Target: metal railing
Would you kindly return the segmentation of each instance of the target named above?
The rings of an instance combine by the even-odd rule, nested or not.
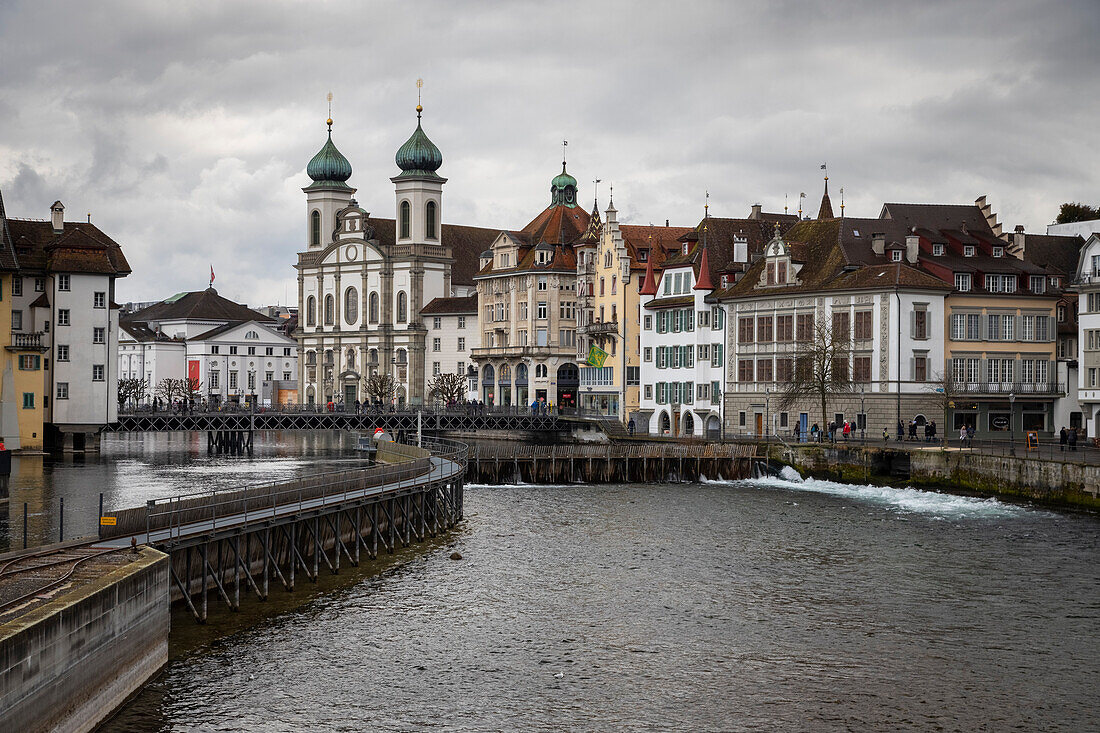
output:
[[[1005,395],[1014,394],[1018,396],[1033,395],[1056,395],[1065,393],[1065,384],[1057,382],[986,382],[954,382],[952,388],[957,392],[963,394],[996,394]]]
[[[218,489],[150,500],[145,507],[120,510],[114,513],[116,525],[101,528],[101,539],[143,534],[159,541],[181,537],[194,532],[208,532],[229,526],[242,527],[256,521],[267,521],[282,513],[295,512],[407,486],[410,480],[421,486],[452,479],[466,470],[469,448],[462,442],[425,437],[419,444],[428,454],[397,463],[373,465],[359,469],[321,473],[284,483],[274,482],[233,489]]]

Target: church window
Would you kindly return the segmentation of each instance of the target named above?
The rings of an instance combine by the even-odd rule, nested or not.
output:
[[[426,208],[426,236],[430,239],[436,239],[437,235],[436,231],[437,225],[437,204],[433,201],[428,201]]]
[[[354,349],[349,348],[347,352],[346,365],[349,370],[355,368],[355,353]]]
[[[345,307],[345,320],[349,325],[353,325],[356,321],[358,317],[358,296],[355,287],[348,287],[345,292],[344,309]]]
[[[312,296],[308,296],[306,303],[306,325],[313,326],[316,322],[316,299]]]
[[[408,201],[403,201],[400,206],[400,237],[407,240],[410,236],[410,205]]]
[[[320,246],[321,240],[321,216],[319,211],[315,210],[311,213],[311,237],[310,242],[311,246]]]
[[[378,323],[379,319],[379,297],[377,292],[371,292],[369,298],[369,321],[372,323]]]
[[[403,291],[399,291],[397,299],[397,323],[405,323],[407,320],[407,294]]]
[[[333,325],[335,317],[334,312],[334,297],[330,294],[325,296],[324,309],[325,325]]]
[[[316,352],[311,350],[306,352],[306,361],[307,365],[316,365]]]

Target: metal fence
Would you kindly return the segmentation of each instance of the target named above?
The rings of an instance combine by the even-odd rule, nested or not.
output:
[[[421,457],[394,464],[376,464],[360,469],[321,473],[282,483],[274,482],[233,489],[222,489],[184,494],[149,501],[145,507],[125,509],[113,513],[116,525],[100,527],[100,538],[105,539],[167,531],[169,537],[179,537],[189,525],[200,525],[205,532],[229,525],[243,526],[255,521],[266,520],[288,507],[302,511],[307,504],[326,503],[335,497],[344,502],[351,495],[413,479],[422,484],[448,479],[466,469],[468,446],[457,441],[424,438],[420,443],[426,453]]]

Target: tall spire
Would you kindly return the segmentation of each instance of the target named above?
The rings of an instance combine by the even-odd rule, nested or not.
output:
[[[699,262],[699,271],[696,280],[696,284],[693,289],[698,290],[714,290],[714,286],[709,271],[709,263],[707,241],[707,234],[709,218],[709,189],[705,194],[706,201],[703,228],[703,237],[702,250]]]
[[[828,192],[828,178],[826,165],[822,164],[821,169],[826,171],[824,178],[824,191],[817,217],[819,219],[832,219],[834,216]]]
[[[653,264],[655,252],[655,248],[651,246],[647,256],[646,270],[641,289],[639,290],[639,294],[652,296],[657,294],[657,287]]]

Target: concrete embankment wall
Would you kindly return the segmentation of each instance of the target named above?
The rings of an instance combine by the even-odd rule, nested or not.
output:
[[[906,451],[867,447],[794,446],[792,450],[772,444],[770,454],[772,458],[790,462],[803,473],[844,482],[901,483],[915,486],[1025,498],[1053,504],[1100,508],[1100,465],[1065,463],[1036,458],[996,456],[963,450],[930,450]]]
[[[168,556],[146,547],[135,560],[0,627],[0,731],[91,731],[157,672],[167,660],[170,622]]]

